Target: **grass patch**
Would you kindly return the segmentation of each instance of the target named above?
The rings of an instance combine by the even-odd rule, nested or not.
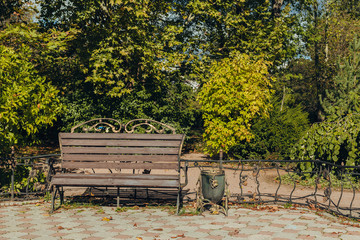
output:
[[[65,202],[62,206],[61,204],[61,209],[68,210],[79,208],[90,208],[96,209],[100,207],[99,205],[96,205],[92,203],[87,203],[71,202]],[[80,211],[82,209],[78,210]],[[100,211],[99,209],[98,211]]]
[[[360,189],[360,184],[358,180],[353,177],[346,178],[342,179],[339,179],[335,174],[331,173],[326,177],[322,176],[319,177],[315,175],[313,176],[307,175],[300,175],[293,173],[292,173],[281,176],[281,179],[282,183],[292,185],[295,183],[298,185],[310,187],[326,188],[330,185],[332,188],[337,189],[351,189],[355,188],[356,189]],[[279,177],[276,177],[275,181],[279,182]]]

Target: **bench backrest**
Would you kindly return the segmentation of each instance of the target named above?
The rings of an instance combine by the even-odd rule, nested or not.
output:
[[[62,157],[62,168],[89,168],[112,169],[179,169],[179,159],[184,138],[184,134],[149,134],[127,133],[59,133],[59,139]]]

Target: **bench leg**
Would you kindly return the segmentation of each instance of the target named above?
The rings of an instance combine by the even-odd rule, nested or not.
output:
[[[59,189],[60,199],[60,207],[64,202],[64,191],[62,186],[60,191]]]
[[[182,205],[181,198],[181,192],[182,194],[181,187],[178,191],[177,200],[177,210],[176,211],[177,215],[179,215],[181,206]]]
[[[55,209],[55,200],[58,189],[58,187],[53,188],[55,187],[53,187],[52,195],[52,199],[51,208],[50,212],[53,213]]]
[[[119,208],[120,204],[120,195],[119,186],[117,189],[117,208]]]

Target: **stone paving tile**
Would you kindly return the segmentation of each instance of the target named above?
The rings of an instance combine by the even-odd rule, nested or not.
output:
[[[10,232],[6,234],[2,235],[2,237],[9,239],[15,238],[19,238],[28,234],[20,232],[13,231],[11,232]]]
[[[284,232],[273,233],[275,234],[272,236],[274,239],[278,238],[293,239],[298,239],[296,238],[300,235],[297,233],[286,232],[282,231]]]
[[[211,215],[207,212],[200,216],[176,216],[160,209],[149,209],[143,208],[117,213],[113,207],[82,208],[72,209],[61,209],[53,214],[48,214],[49,204],[44,204],[39,206],[32,205],[22,206],[9,206],[0,208],[0,239],[43,239],[47,240],[58,239],[135,239],[140,236],[143,240],[152,239],[255,239],[270,239],[274,240],[295,239],[342,239],[347,240],[360,239],[360,228],[349,225],[344,225],[336,221],[319,216],[307,210],[291,210],[281,209],[275,212],[263,211],[258,211],[242,208],[230,208],[228,217],[221,215]],[[103,221],[104,217],[112,217],[111,221]]]
[[[41,236],[35,239],[38,240],[55,240],[59,239],[59,238],[51,236],[43,236],[45,235]]]
[[[35,239],[41,237],[41,235],[36,235],[31,234],[27,235],[20,237],[22,239]]]
[[[338,238],[344,240],[357,240],[360,238],[358,236],[350,235],[342,235]]]

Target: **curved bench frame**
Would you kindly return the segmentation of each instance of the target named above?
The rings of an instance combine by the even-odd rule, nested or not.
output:
[[[60,206],[63,202],[64,198],[64,191],[63,187],[67,186],[78,187],[117,187],[117,207],[119,207],[120,201],[120,187],[143,188],[175,188],[178,190],[177,199],[177,212],[178,214],[182,203],[182,189],[187,183],[187,164],[183,168],[180,163],[181,150],[185,136],[184,134],[176,134],[174,128],[163,123],[148,119],[135,119],[123,124],[117,120],[109,118],[97,118],[77,125],[72,128],[70,133],[59,133],[59,140],[61,152],[61,164],[62,172],[54,175],[51,180],[52,194],[52,205],[51,212],[55,210],[55,200],[58,192],[60,196]],[[173,174],[150,174],[153,169],[158,169],[175,170]],[[76,173],[73,169],[91,169],[92,173]],[[185,183],[181,183],[180,178],[180,171],[182,168],[185,173]],[[132,169],[132,173],[122,173],[121,170]],[[104,170],[110,171],[104,174]]]

